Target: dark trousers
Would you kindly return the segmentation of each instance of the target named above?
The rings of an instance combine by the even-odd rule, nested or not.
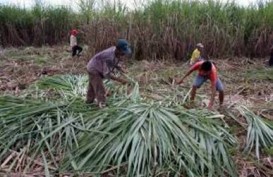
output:
[[[82,47],[81,47],[77,45],[75,46],[73,46],[72,49],[72,57],[76,55],[79,55],[82,51],[83,50]]]
[[[89,103],[93,103],[95,98],[97,99],[97,103],[105,103],[106,101],[105,93],[105,89],[103,84],[103,80],[102,76],[98,72],[94,70],[95,71],[92,71],[88,72],[89,77],[89,81],[87,94],[87,98],[86,102]]]

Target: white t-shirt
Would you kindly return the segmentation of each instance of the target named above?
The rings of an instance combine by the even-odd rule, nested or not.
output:
[[[72,35],[70,35],[70,47],[76,46],[77,44],[77,40],[76,36]]]

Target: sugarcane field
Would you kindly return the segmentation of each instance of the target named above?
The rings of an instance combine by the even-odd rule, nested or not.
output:
[[[87,0],[63,1],[63,5],[51,5],[51,0],[29,1],[20,1],[25,4],[16,4],[3,0],[0,5],[0,177],[237,177],[273,177],[273,0],[268,0],[242,5],[242,1],[193,0],[187,1],[182,0],[112,1]]]

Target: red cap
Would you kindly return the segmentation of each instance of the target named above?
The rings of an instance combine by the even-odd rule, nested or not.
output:
[[[70,33],[73,35],[77,35],[79,33],[78,30],[74,29],[73,30],[72,29]]]

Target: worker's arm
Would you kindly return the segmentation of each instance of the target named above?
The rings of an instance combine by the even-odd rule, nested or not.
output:
[[[214,101],[216,93],[216,87],[217,77],[217,73],[215,68],[213,68],[211,73],[209,77],[210,77],[211,85],[211,96],[210,101],[208,107],[210,109],[211,109],[214,103]]]
[[[192,73],[193,71],[191,68],[184,76],[181,80],[176,83],[179,84],[183,83],[184,79]]]
[[[120,66],[119,66],[118,70],[122,73],[125,74],[129,72],[124,68]]]
[[[201,62],[197,62],[199,63],[195,63],[185,75],[181,80],[176,83],[179,84],[183,83],[184,79],[192,73],[193,71],[198,70],[199,66],[200,68]]]
[[[215,83],[211,82],[211,96],[210,101],[208,107],[210,110],[213,106],[216,93],[216,87]]]
[[[115,76],[111,73],[110,75],[110,79],[114,80],[115,81],[119,82],[123,84],[126,84],[128,82],[126,80]]]

